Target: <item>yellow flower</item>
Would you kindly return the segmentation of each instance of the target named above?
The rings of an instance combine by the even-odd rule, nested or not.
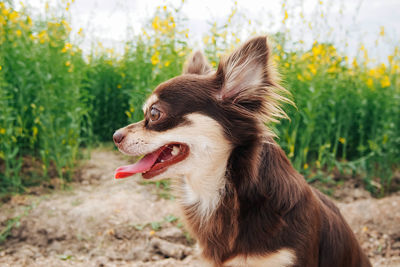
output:
[[[12,22],[15,22],[16,20],[19,16],[19,14],[15,11],[14,11],[10,13],[9,18]]]
[[[72,44],[68,43],[66,43],[61,51],[63,52],[61,53],[64,53],[70,49],[72,48]]]
[[[2,66],[0,64],[0,72],[2,70]]]
[[[2,14],[5,16],[7,16],[9,13],[9,9],[6,9],[6,8],[2,10]]]
[[[368,71],[368,75],[371,77],[378,78],[379,76],[378,71],[377,73],[376,69],[371,69]]]
[[[117,86],[118,90],[119,89],[122,87],[119,83]]]
[[[71,30],[71,28],[66,20],[63,19],[61,22],[61,23],[64,27],[67,32],[69,33]]]
[[[158,30],[160,29],[159,21],[159,17],[157,15],[153,20],[152,25],[153,29],[157,31]]]
[[[210,37],[207,35],[203,37],[203,40],[204,44],[208,44],[209,40]]]
[[[339,137],[339,142],[343,144],[345,144],[346,140],[345,138],[341,137],[340,139]]]
[[[308,67],[308,68],[313,75],[315,75],[317,73],[317,69],[316,68],[313,64],[309,64]]]
[[[4,128],[0,128],[0,134],[5,134],[6,130]]]
[[[165,62],[164,66],[167,67],[170,65],[170,61],[166,61],[168,62]]]
[[[304,79],[299,72],[297,75],[297,79],[301,81],[304,81]]]
[[[331,65],[327,71],[329,73],[334,73],[338,70],[337,69],[336,65],[332,65],[332,67]]]
[[[312,53],[315,55],[313,56],[318,56],[322,54],[323,53],[323,49],[322,45],[317,45],[312,47]]]
[[[356,58],[354,58],[352,64],[353,68],[358,68],[358,64]]]
[[[83,30],[84,29],[80,28],[77,34],[81,36],[83,35]]]
[[[310,167],[309,166],[306,162],[303,167],[305,171],[306,170]]]
[[[385,31],[384,26],[381,26],[380,29],[380,33],[379,34],[380,36],[384,36],[385,35]]]
[[[385,75],[381,81],[381,84],[382,88],[385,88],[390,86],[391,85],[390,80],[388,76],[389,75]]]
[[[41,44],[42,44],[47,41],[48,41],[48,35],[46,31],[45,30],[41,31],[38,35],[38,39],[39,38]]]
[[[67,67],[71,65],[71,63],[72,62],[68,61],[65,63],[65,67],[66,65]]]
[[[157,65],[160,61],[159,57],[159,53],[160,52],[156,51],[151,58],[151,62],[153,65]]]
[[[386,65],[383,63],[381,63],[377,70],[380,75],[384,75],[386,72]]]
[[[282,22],[282,23],[286,24],[285,23],[288,18],[288,13],[286,9],[284,12],[284,18]]]

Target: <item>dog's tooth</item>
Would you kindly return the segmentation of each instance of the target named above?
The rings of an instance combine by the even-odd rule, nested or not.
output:
[[[175,156],[179,153],[179,148],[177,146],[173,146],[173,148],[171,152],[172,155]]]
[[[162,160],[161,158],[161,162],[164,162],[163,158]]]

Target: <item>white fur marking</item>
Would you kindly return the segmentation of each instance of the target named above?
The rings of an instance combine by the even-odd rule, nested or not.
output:
[[[176,178],[183,179],[181,188],[178,188],[178,196],[184,196],[179,200],[184,207],[195,205],[196,211],[205,221],[211,215],[219,203],[220,199],[220,195],[225,186],[225,175],[227,163],[232,149],[232,146],[225,137],[222,126],[216,121],[208,116],[197,113],[191,113],[185,117],[192,123],[183,126],[179,126],[163,132],[150,131],[143,128],[138,128],[133,132],[129,132],[125,138],[121,151],[129,155],[140,155],[147,154],[154,151],[160,147],[170,143],[183,143],[189,146],[190,151],[188,157],[184,160],[168,167],[166,171],[153,178],[155,179]],[[153,103],[150,97],[147,103]]]
[[[274,267],[290,267],[295,263],[296,257],[293,251],[285,248],[265,256],[250,256],[246,257],[242,256],[238,256],[230,260],[223,265],[225,267],[259,267],[263,266]]]
[[[152,105],[156,102],[158,101],[158,96],[154,94],[152,94],[147,100],[143,106],[142,108],[144,113],[146,113],[146,112],[151,106]]]

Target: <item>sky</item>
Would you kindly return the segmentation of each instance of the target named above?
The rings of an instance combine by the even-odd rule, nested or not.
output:
[[[302,39],[311,44],[314,40],[331,41],[345,49],[344,41],[347,43],[346,48],[350,54],[357,50],[361,41],[375,57],[386,57],[400,39],[400,0],[323,0],[293,0],[289,1],[275,0],[237,0],[238,11],[250,18],[260,22],[261,31],[269,33],[281,30],[289,30],[294,41]],[[139,33],[143,25],[149,21],[157,7],[171,4],[176,7],[182,5],[182,0],[153,0],[149,1],[131,0],[75,0],[71,7],[71,23],[73,32],[78,32],[80,28],[84,28],[85,40],[80,44],[84,51],[89,51],[92,44],[99,41],[106,47],[115,48],[122,47],[124,42],[132,32],[126,29],[131,28],[135,34]],[[182,9],[188,19],[189,37],[192,46],[201,46],[202,37],[209,29],[208,21],[221,21],[226,19],[234,5],[234,1],[230,0],[185,0]],[[316,10],[323,10],[324,14],[330,25],[334,25],[334,37],[322,36],[315,36],[315,29],[321,25],[312,25],[314,30],[309,29],[303,25],[299,25],[298,21],[291,21],[292,16],[302,11],[305,18],[310,20],[315,16],[319,16]],[[284,29],[276,28],[282,20],[284,15],[282,6],[283,2],[290,15]],[[29,4],[36,9],[43,10],[46,2],[45,0],[30,0]],[[386,35],[380,39],[378,45],[375,44],[383,25]],[[330,29],[320,28],[319,32],[326,33]]]

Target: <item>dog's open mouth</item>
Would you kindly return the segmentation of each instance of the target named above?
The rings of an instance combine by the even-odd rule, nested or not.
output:
[[[119,167],[116,171],[115,176],[116,179],[123,178],[133,175],[137,173],[142,173],[143,178],[149,179],[166,171],[168,167],[179,162],[183,160],[188,156],[189,152],[189,148],[187,145],[179,143],[170,143],[172,144],[165,145],[161,147],[155,151],[147,154],[137,162],[135,164],[124,166]]]

